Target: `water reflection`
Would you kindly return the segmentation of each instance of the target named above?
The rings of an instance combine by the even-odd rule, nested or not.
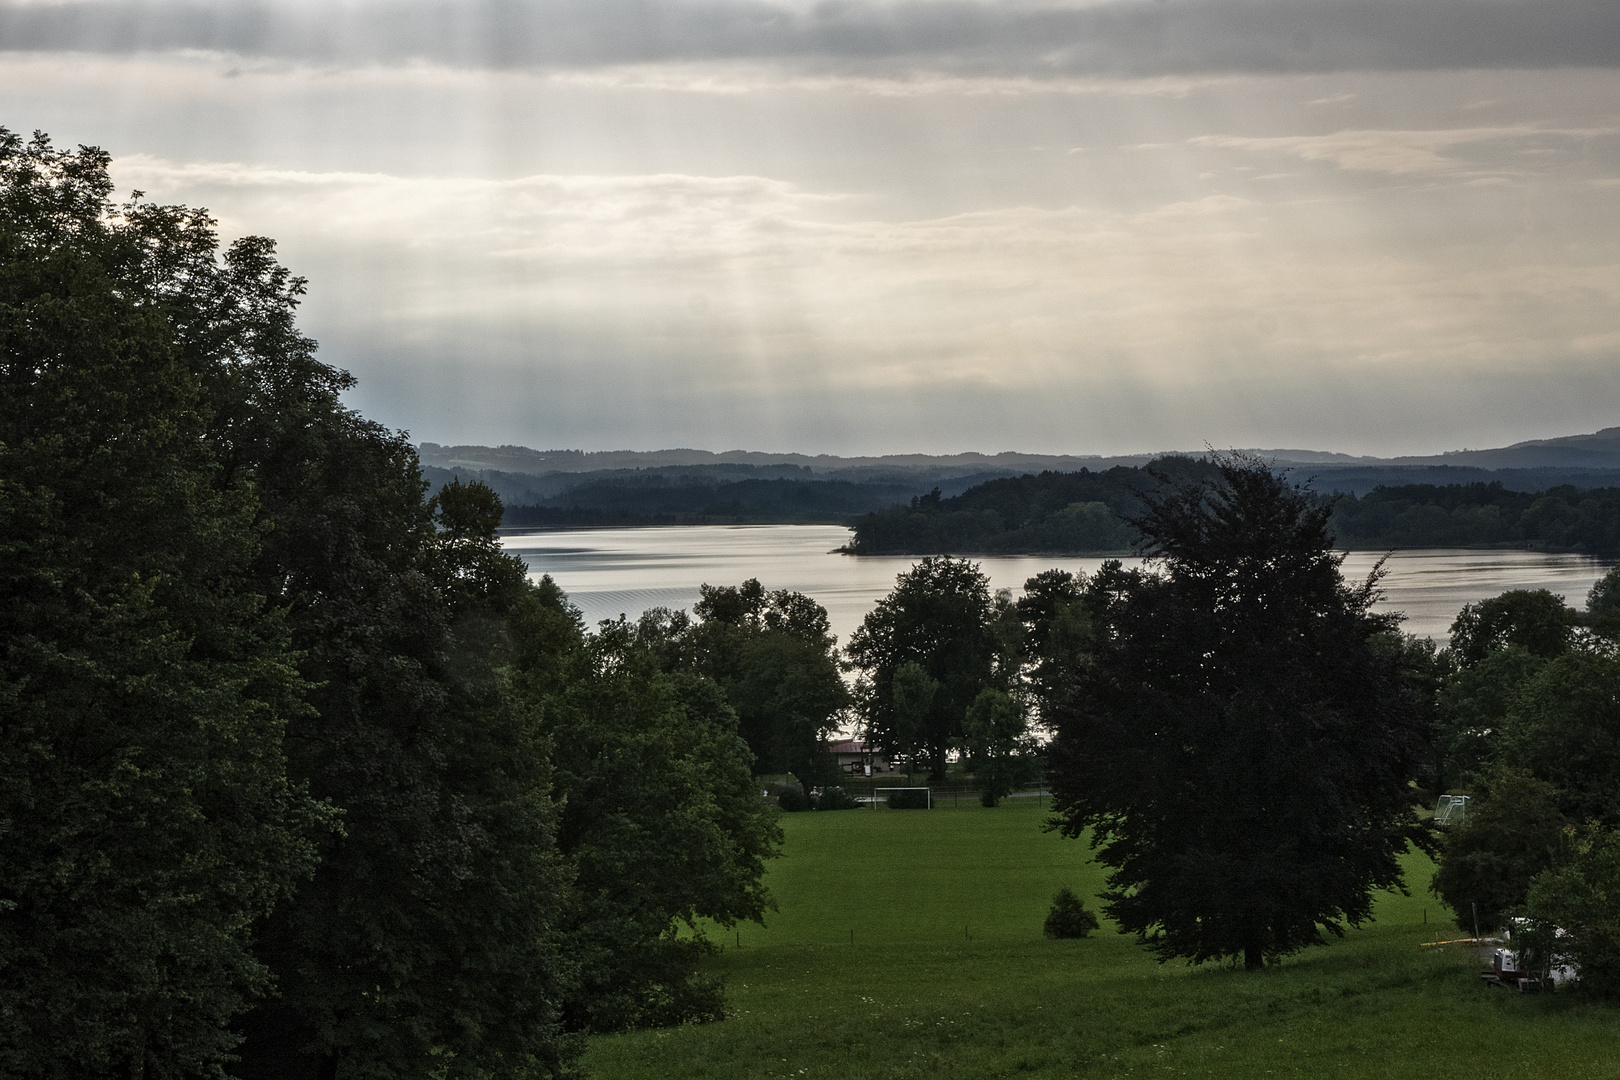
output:
[[[824,605],[841,643],[914,560],[910,557],[850,557],[831,553],[851,535],[841,526],[778,526],[708,526],[582,530],[507,535],[506,548],[524,558],[533,574],[550,573],[583,611],[589,624],[623,614],[633,619],[649,607],[688,608],[697,598],[700,583],[735,584],[755,576],[768,588],[803,591]],[[1462,605],[1515,588],[1549,588],[1580,608],[1591,586],[1608,565],[1584,556],[1511,551],[1424,550],[1394,553],[1388,561],[1381,609],[1404,612],[1407,632],[1442,639]],[[978,558],[994,587],[1019,590],[1026,579],[1053,566],[1075,571],[1094,571],[1102,558],[1014,557]],[[1347,576],[1363,577],[1378,560],[1375,553],[1354,552],[1344,561]]]

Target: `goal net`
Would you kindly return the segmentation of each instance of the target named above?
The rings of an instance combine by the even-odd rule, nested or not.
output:
[[[885,804],[892,809],[932,809],[931,788],[925,787],[876,787],[874,791],[874,800],[872,804],[875,808],[881,804]]]
[[[1468,796],[1443,795],[1439,797],[1434,816],[1435,823],[1439,825],[1451,825],[1460,824],[1465,820],[1469,800]]]

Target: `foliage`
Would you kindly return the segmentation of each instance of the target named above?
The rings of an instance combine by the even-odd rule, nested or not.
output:
[[[1021,778],[1018,774],[1020,759],[1031,752],[1027,716],[1019,703],[1006,692],[987,686],[973,701],[964,718],[961,744],[967,753],[968,763],[973,772],[975,785],[985,806],[994,807],[1000,799],[1013,792]]]
[[[1141,510],[1139,490],[1156,484],[1147,470],[1118,467],[1097,474],[1085,469],[1071,473],[1052,472],[986,481],[952,498],[940,498],[938,492],[911,500],[912,504],[866,514],[854,522],[855,535],[846,550],[856,554],[1009,553],[1052,552],[1122,552],[1132,548],[1139,536],[1127,519]],[[1157,471],[1180,476],[1213,473],[1212,467],[1183,458],[1161,458],[1152,465]]]
[[[1576,968],[1581,989],[1601,997],[1620,998],[1620,832],[1591,823],[1579,830],[1572,826],[1566,831],[1569,855],[1531,881],[1525,910],[1534,929],[1526,937],[1526,944],[1534,954],[1547,958],[1553,966],[1567,964]]]
[[[1161,956],[1204,961],[1239,954],[1250,968],[1367,920],[1373,890],[1401,887],[1399,856],[1409,844],[1430,842],[1412,814],[1408,784],[1422,769],[1428,735],[1412,699],[1399,654],[1384,646],[1392,620],[1371,613],[1376,579],[1352,588],[1343,581],[1327,529],[1328,510],[1256,461],[1222,459],[1218,485],[1187,484],[1147,498],[1148,510],[1137,522],[1162,568],[1156,573],[1106,566],[1093,584],[1094,659],[1057,715],[1048,774],[1062,832],[1076,838],[1089,828],[1101,862],[1112,870],[1106,912]]]
[[[1607,645],[1593,644],[1572,650],[1546,663],[1523,683],[1512,698],[1505,718],[1501,759],[1525,769],[1557,788],[1562,811],[1574,821],[1597,820],[1612,828],[1620,825],[1620,660]]]
[[[737,733],[736,718],[716,684],[696,675],[661,670],[658,656],[638,640],[634,626],[609,622],[582,643],[563,689],[538,701],[555,757],[555,789],[562,806],[557,842],[577,872],[574,906],[566,929],[569,952],[580,962],[581,982],[568,1001],[566,1021],[574,1028],[596,1031],[717,1018],[721,1007],[718,987],[696,975],[695,964],[711,947],[704,939],[677,933],[703,919],[728,927],[740,920],[760,920],[771,903],[760,879],[781,840],[780,828],[749,772],[750,755]]]
[[[993,678],[994,668],[993,608],[987,578],[975,563],[946,557],[928,557],[897,578],[896,588],[876,605],[852,635],[847,650],[851,663],[864,672],[867,681],[859,706],[869,737],[889,752],[909,757],[926,755],[934,778],[944,777],[947,747],[959,736],[967,707]]]
[[[1506,648],[1520,648],[1539,659],[1551,659],[1567,651],[1574,639],[1574,631],[1580,620],[1579,613],[1565,605],[1561,597],[1545,589],[1533,590],[1510,590],[1488,600],[1465,605],[1450,628],[1451,648],[1461,666],[1468,667],[1480,662],[1492,653]]]
[[[827,750],[827,737],[836,730],[851,698],[839,671],[836,645],[825,609],[805,595],[784,590],[767,592],[756,578],[735,587],[702,586],[694,612],[699,622],[674,629],[679,664],[717,683],[738,718],[739,732],[753,755],[756,774],[793,773],[808,790],[837,778],[836,764]]]
[[[1603,556],[1620,552],[1620,488],[1579,489],[1568,485],[1555,486],[1539,493],[1505,490],[1499,482],[1382,487],[1364,496],[1344,495],[1335,505],[1332,525],[1341,543],[1349,547],[1377,549],[1472,546],[1523,547],[1584,551]]]
[[[1512,646],[1487,653],[1479,662],[1446,672],[1437,693],[1437,747],[1443,764],[1440,771],[1450,786],[1471,784],[1499,759],[1507,713],[1517,693],[1547,662],[1521,647]],[[1448,648],[1440,656],[1450,665],[1454,664],[1454,654]]]
[[[856,518],[850,552],[860,554],[1124,552],[1139,539],[1129,522],[1141,511],[1140,492],[1154,489],[1156,474],[1181,479],[1213,477],[1215,465],[1180,457],[1161,458],[1140,469],[1119,467],[1102,472],[1044,473],[987,481],[952,498],[924,497]],[[1341,547],[1380,550],[1433,547],[1511,547],[1582,551],[1609,557],[1620,552],[1620,488],[1579,489],[1565,484],[1539,492],[1507,491],[1500,482],[1464,484],[1383,486],[1364,495],[1317,496],[1332,509],[1331,525]]]
[[[1082,900],[1066,884],[1054,895],[1051,907],[1044,921],[1043,930],[1046,937],[1069,939],[1087,937],[1099,928],[1099,922],[1095,914],[1087,909]]]
[[[1483,792],[1475,795],[1463,824],[1449,828],[1442,844],[1442,858],[1430,889],[1454,910],[1458,927],[1472,935],[1477,923],[1482,932],[1495,932],[1526,900],[1533,877],[1552,866],[1560,849],[1568,820],[1558,807],[1557,789],[1521,770],[1503,769],[1490,776]]]
[[[1025,581],[1023,595],[1017,600],[1016,613],[1024,628],[1024,646],[1030,657],[1023,681],[1041,716],[1051,714],[1076,684],[1083,668],[1090,663],[1093,626],[1085,598],[1087,581],[1067,571],[1053,569],[1041,573]]]
[[[1611,569],[1594,584],[1588,595],[1586,613],[1586,623],[1597,633],[1612,640],[1620,636],[1620,565]]]
[[[290,723],[287,743],[290,772],[343,811],[344,835],[324,845],[315,878],[270,917],[260,947],[280,984],[280,996],[247,1018],[242,1075],[270,1075],[301,1053],[358,1076],[412,1076],[450,1053],[465,1066],[502,1074],[554,1062],[560,1052],[558,1009],[569,968],[559,955],[557,916],[566,895],[568,870],[555,852],[545,741],[533,714],[510,697],[497,667],[513,656],[510,627],[535,618],[522,563],[501,554],[494,533],[499,501],[478,485],[452,487],[430,502],[410,443],[342,406],[339,393],[353,381],[314,359],[313,344],[292,329],[290,297],[261,296],[252,310],[275,313],[276,334],[254,334],[252,359],[221,392],[230,403],[229,453],[234,468],[255,478],[266,540],[253,572],[260,587],[285,611],[315,709]]]
[[[253,928],[314,866],[314,840],[335,826],[330,810],[288,779],[281,749],[285,725],[303,714],[306,691],[286,625],[247,570],[262,550],[254,487],[222,464],[207,435],[219,421],[201,365],[224,360],[211,350],[179,348],[169,295],[196,272],[231,275],[214,263],[210,221],[187,209],[109,204],[108,156],[92,148],[58,152],[40,135],[28,143],[0,128],[0,690],[0,1050],[0,1071],[9,1076],[127,1075],[190,1076],[214,1072],[236,1042],[226,1025],[269,986],[268,972],[248,949]]]
[[[822,811],[848,810],[860,808],[861,804],[841,786],[833,785],[825,788],[818,794],[815,803],[815,809]]]

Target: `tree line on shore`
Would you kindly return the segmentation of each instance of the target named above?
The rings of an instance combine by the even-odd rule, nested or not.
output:
[[[1121,553],[1134,549],[1143,537],[1130,523],[1144,511],[1143,495],[1190,476],[1213,477],[1218,472],[1212,461],[1167,456],[1140,468],[1121,466],[1101,472],[1046,473],[991,480],[948,498],[935,493],[855,518],[847,551],[856,555],[937,554]],[[1512,491],[1495,481],[1444,485],[1418,484],[1379,487],[1365,494],[1323,493],[1315,497],[1332,510],[1331,525],[1337,543],[1346,548],[1382,550],[1431,547],[1506,547],[1581,552],[1602,556],[1620,554],[1620,487],[1580,488],[1565,484],[1539,492]],[[1331,473],[1318,484],[1331,484]]]

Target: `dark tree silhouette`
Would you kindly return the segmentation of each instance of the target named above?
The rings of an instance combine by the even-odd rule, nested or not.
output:
[[[866,673],[867,687],[861,706],[869,730],[880,746],[903,751],[912,743],[929,760],[934,777],[943,779],[950,740],[960,736],[967,708],[992,679],[994,667],[993,610],[988,579],[974,562],[946,557],[928,557],[897,578],[896,588],[875,607],[851,636],[847,651],[852,663]],[[916,716],[908,715],[905,672],[912,671],[906,665],[916,665],[936,686]]]
[[[1326,528],[1330,510],[1256,460],[1220,459],[1218,482],[1179,485],[1146,497],[1148,510],[1136,521],[1158,566],[1149,572],[1108,565],[1088,585],[1094,662],[1075,668],[1075,686],[1057,711],[1049,775],[1062,833],[1076,838],[1089,828],[1101,862],[1112,870],[1106,910],[1124,930],[1133,931],[1163,959],[1183,956],[1195,962],[1240,955],[1249,969],[1367,919],[1374,889],[1401,887],[1400,855],[1413,843],[1429,845],[1429,834],[1414,818],[1407,784],[1423,766],[1427,732],[1404,681],[1394,619],[1371,613],[1377,575],[1357,587],[1345,584]]]

